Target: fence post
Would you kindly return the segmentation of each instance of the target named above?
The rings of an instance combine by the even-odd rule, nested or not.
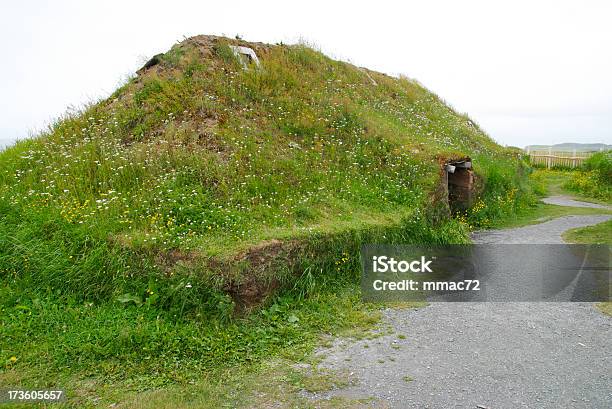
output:
[[[573,150],[572,169],[573,168],[577,167],[576,166],[576,149]]]
[[[548,151],[547,164],[547,169],[550,169],[551,167],[551,161],[552,147],[549,147]]]

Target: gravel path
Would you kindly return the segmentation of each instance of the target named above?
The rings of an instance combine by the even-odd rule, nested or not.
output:
[[[484,231],[474,233],[472,238],[475,243],[497,243],[520,244],[559,244],[564,243],[562,235],[566,230],[597,224],[612,219],[612,215],[573,215],[571,216],[565,216],[538,224],[511,229]]]
[[[397,408],[590,408],[612,408],[612,320],[598,311],[589,303],[510,303],[431,303],[428,307],[416,310],[387,309],[383,318],[392,328],[391,333],[374,339],[357,341],[338,339],[332,347],[319,351],[324,358],[320,367],[349,372],[358,381],[354,386],[316,395],[317,399],[340,395],[351,398],[375,398],[373,406]],[[568,216],[537,225],[498,231],[478,232],[473,239],[479,243],[562,243],[561,234],[567,229],[600,223],[612,217],[608,215]]]
[[[575,200],[571,197],[562,195],[552,196],[545,198],[542,200],[544,203],[561,206],[578,207],[590,208],[607,209],[612,209],[610,206],[593,203],[584,202]]]

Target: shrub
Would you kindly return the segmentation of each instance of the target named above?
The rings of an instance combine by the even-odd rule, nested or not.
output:
[[[612,200],[612,151],[598,152],[586,160],[581,170],[573,174],[571,178],[564,186],[566,188],[584,195],[608,201]]]
[[[612,183],[612,149],[604,152],[600,152],[595,154],[586,160],[584,166],[586,170],[591,171],[597,171],[602,181],[609,184]]]

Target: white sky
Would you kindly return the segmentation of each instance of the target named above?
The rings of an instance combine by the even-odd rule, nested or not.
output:
[[[300,39],[316,44],[327,55],[390,74],[404,74],[419,81],[462,112],[466,112],[501,144],[521,146],[538,143],[583,142],[612,142],[612,0],[547,1],[423,1],[419,2],[357,1],[212,1],[32,1],[4,1],[0,9],[0,145],[27,136],[64,112],[69,105],[77,106],[110,93],[130,73],[138,69],[148,57],[166,50],[183,37],[199,34],[239,35],[250,41],[295,43]]]

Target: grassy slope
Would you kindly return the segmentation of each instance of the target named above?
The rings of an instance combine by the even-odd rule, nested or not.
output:
[[[434,156],[455,151],[476,156],[502,154],[502,150],[467,120],[417,84],[372,73],[378,84],[374,87],[362,71],[303,47],[272,47],[262,55],[262,70],[242,70],[225,45],[213,45],[212,56],[204,59],[195,43],[188,41],[172,49],[165,58],[165,69],[151,70],[122,87],[110,98],[56,124],[48,133],[4,152],[1,158],[2,203],[6,211],[24,216],[39,208],[43,218],[52,216],[87,231],[89,236],[107,238],[109,234],[138,247],[195,249],[206,254],[228,251],[266,239],[309,232],[333,230],[337,223],[360,223],[364,216],[403,210],[409,214],[417,207],[438,176]]]
[[[232,365],[249,365],[283,350],[311,348],[321,331],[333,333],[351,327],[370,324],[372,311],[357,300],[358,249],[361,242],[466,242],[467,224],[484,227],[501,214],[512,214],[526,189],[514,155],[493,143],[479,128],[412,80],[397,79],[332,60],[307,47],[254,45],[262,62],[262,69],[243,70],[226,43],[230,40],[199,37],[180,43],[162,57],[162,63],[134,78],[108,98],[64,118],[36,139],[24,141],[0,154],[0,289],[2,329],[0,361],[6,362],[0,376],[0,384],[54,384],[63,379],[77,385],[86,377],[137,387],[186,382],[206,371],[216,371]],[[435,225],[428,219],[429,199],[438,182],[438,157],[471,155],[485,189],[477,208],[464,219]],[[291,271],[261,267],[262,279],[283,278],[285,288],[262,309],[247,317],[232,318],[235,302],[224,289],[253,271],[252,259],[239,256],[275,238],[299,251]],[[77,386],[74,392],[84,405],[92,392]],[[211,265],[221,265],[223,274],[211,274]],[[235,271],[225,265],[239,259]]]

